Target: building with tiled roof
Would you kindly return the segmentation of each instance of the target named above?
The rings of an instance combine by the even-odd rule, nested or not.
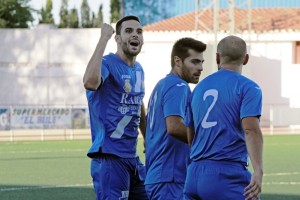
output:
[[[280,30],[291,30],[295,31],[300,32],[300,8],[257,8],[253,9],[234,9],[234,16],[235,32],[241,32],[249,30],[248,21],[250,19],[251,23],[251,31],[258,32],[266,32]],[[194,31],[196,27],[196,21],[195,12],[185,14],[164,20],[159,22],[148,25],[143,29],[146,31]],[[214,19],[213,15],[214,10],[210,9],[203,10],[198,10],[198,20],[202,22],[206,27],[202,26],[200,22],[197,29],[202,32],[208,32],[207,28],[213,30],[214,23]],[[228,9],[220,9],[219,12],[218,22],[219,26],[219,31],[225,32],[229,30],[228,26],[230,21]],[[248,18],[248,17],[250,13],[250,18]]]
[[[264,107],[261,122],[262,126],[281,126],[300,125],[300,102],[300,92],[296,87],[300,82],[297,76],[300,72],[300,8],[268,8],[238,9],[236,8],[232,10],[235,16],[230,18],[230,9],[219,9],[217,20],[214,20],[214,9],[200,9],[197,14],[192,12],[164,20],[145,26],[144,29],[147,35],[146,39],[157,44],[155,49],[152,52],[153,57],[160,61],[169,54],[164,50],[169,42],[169,52],[173,43],[177,38],[184,37],[193,37],[208,43],[208,48],[205,53],[205,59],[204,70],[201,77],[203,78],[217,70],[215,62],[215,51],[216,45],[220,39],[230,34],[234,34],[244,38],[249,47],[250,61],[244,68],[243,74],[253,79],[261,86],[264,93],[263,103]],[[147,72],[154,77],[157,72],[153,70]],[[218,26],[217,31],[214,31],[215,26],[214,21]],[[231,28],[232,23],[234,26],[233,32]],[[234,23],[230,21],[234,18]],[[272,111],[273,115],[269,115]]]
[[[272,8],[266,9],[256,8],[251,10],[251,17],[248,17],[248,9],[234,9],[234,23],[231,23],[229,16],[230,10],[220,9],[218,20],[213,20],[213,10],[198,10],[198,30],[194,31],[196,22],[194,12],[164,20],[144,27],[144,45],[137,59],[143,66],[145,73],[145,88],[146,92],[144,100],[146,104],[153,89],[158,81],[171,71],[170,58],[172,46],[177,39],[184,37],[192,37],[207,43],[207,49],[204,53],[204,68],[200,79],[204,78],[217,70],[215,59],[215,47],[219,40],[230,34],[236,34],[247,42],[250,58],[249,62],[243,69],[243,74],[251,78],[261,86],[263,93],[263,111],[261,119],[261,126],[277,127],[300,126],[300,91],[298,87],[300,83],[300,25],[300,8]],[[45,105],[54,104],[67,105],[86,105],[86,100],[82,83],[82,76],[88,61],[94,50],[101,32],[97,29],[60,29],[40,26],[34,29],[0,29],[0,52],[0,71],[2,75],[0,81],[0,97],[2,106],[34,104]],[[105,53],[116,52],[116,46],[113,38],[108,43]],[[213,31],[213,21],[218,21],[219,31]],[[251,18],[251,29],[249,29],[248,22]],[[234,24],[234,33],[230,28]]]
[[[232,5],[238,9],[257,8],[300,8],[300,0],[166,0],[129,0],[125,0],[127,1],[122,1],[123,3],[125,17],[127,15],[137,15],[141,20],[143,25],[147,25],[173,17],[181,15],[192,12],[194,12],[196,8],[201,9],[211,7],[216,3],[220,9],[228,9]]]

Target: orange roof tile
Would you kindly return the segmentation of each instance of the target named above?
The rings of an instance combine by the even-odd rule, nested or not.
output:
[[[300,31],[300,8],[256,8],[251,10],[251,19],[252,31],[259,32],[266,32],[276,30],[289,30]],[[167,19],[156,23],[150,24],[144,27],[144,31],[191,31],[195,30],[195,12],[191,12],[186,14]],[[235,25],[235,31],[239,32],[248,30],[248,9],[234,9]],[[204,23],[209,30],[213,30],[213,9],[200,9],[198,12],[198,20]],[[218,18],[220,31],[229,31],[229,9],[220,9]],[[198,30],[206,32],[208,30],[199,23]]]

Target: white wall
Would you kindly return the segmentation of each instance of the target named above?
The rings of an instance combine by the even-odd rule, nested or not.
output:
[[[0,105],[21,104],[75,104],[86,105],[85,93],[82,83],[82,77],[86,66],[100,37],[100,29],[57,29],[45,26],[39,26],[34,29],[0,29]],[[277,104],[296,108],[300,108],[300,91],[298,87],[300,83],[298,76],[300,72],[300,65],[292,65],[294,41],[298,40],[298,34],[293,32],[273,32],[275,33],[255,34],[248,35],[244,33],[240,36],[246,40],[249,46],[250,62],[244,69],[244,74],[260,84],[264,93],[263,105]],[[145,100],[146,106],[151,92],[157,81],[164,77],[171,70],[170,57],[173,42],[182,37],[194,37],[208,44],[205,56],[204,70],[202,74],[201,79],[217,70],[215,62],[215,46],[214,35],[207,33],[200,33],[196,36],[195,32],[144,32],[145,43],[141,52],[137,59],[143,66],[146,74],[146,93]],[[113,37],[108,44],[105,53],[116,52],[116,47]],[[223,33],[218,35],[217,40],[223,38],[227,34]],[[267,114],[270,109],[266,109]],[[248,41],[249,37],[252,41]]]

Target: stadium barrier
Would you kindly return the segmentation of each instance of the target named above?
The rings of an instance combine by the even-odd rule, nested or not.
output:
[[[69,105],[19,105],[1,106],[0,104],[0,141],[15,141],[38,140],[65,140],[86,139],[90,139],[90,128],[89,115],[87,106]],[[293,134],[300,133],[300,108],[292,108],[286,105],[263,105],[263,112],[261,118],[261,123],[263,134]]]
[[[12,106],[0,106],[0,141],[32,140],[58,140],[62,139],[66,140],[81,139],[85,139],[90,138],[88,108],[85,106],[60,106],[54,105],[50,106],[40,105],[16,105]]]

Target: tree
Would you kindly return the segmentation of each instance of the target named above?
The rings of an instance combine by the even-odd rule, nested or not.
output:
[[[120,19],[120,15],[119,10],[120,9],[119,0],[111,0],[110,3],[110,13],[111,11],[110,21],[111,23],[115,23]]]
[[[98,28],[100,28],[102,26],[103,22],[103,10],[102,12],[103,8],[103,6],[104,5],[100,4],[97,17],[95,19],[94,15],[94,12],[93,15],[94,20],[93,18],[92,22],[93,20],[93,27]]]
[[[77,28],[79,27],[79,23],[78,12],[76,8],[74,7],[75,8],[71,9],[69,17],[69,27],[72,28]]]
[[[88,4],[87,0],[83,0],[81,6],[81,26],[84,28],[88,28],[92,27],[92,23],[90,17],[90,8]]]
[[[58,27],[61,28],[65,28],[69,27],[69,17],[68,4],[68,0],[62,0],[62,3],[60,9],[60,22]]]
[[[42,7],[41,12],[41,18],[39,22],[41,25],[41,23],[50,24],[54,24],[54,21],[52,13],[52,0],[47,0],[46,3],[46,8]]]
[[[31,11],[35,11],[28,5],[28,0],[0,0],[0,28],[28,28],[30,22],[33,22],[33,18],[31,12]]]

